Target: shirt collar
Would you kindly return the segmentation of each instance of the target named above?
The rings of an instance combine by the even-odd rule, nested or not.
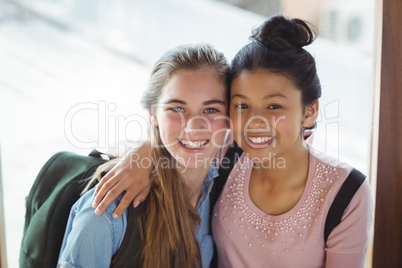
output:
[[[210,168],[208,172],[204,181],[204,182],[200,198],[196,208],[197,210],[198,211],[204,203],[207,198],[208,197],[211,190],[214,182],[214,178],[218,177],[219,174],[215,164],[213,163]]]

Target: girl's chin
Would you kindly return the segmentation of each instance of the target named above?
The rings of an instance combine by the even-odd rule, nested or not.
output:
[[[269,152],[267,154],[263,155],[254,154],[250,154],[246,152],[248,159],[253,163],[254,167],[266,168],[271,169],[282,169],[286,168],[286,161],[284,157],[280,156],[278,157],[275,153]]]
[[[271,151],[272,150],[264,150],[258,149],[260,150],[255,150],[247,148],[245,148],[245,152],[247,156],[249,159],[250,160],[255,163],[260,163],[264,162],[269,161],[276,157],[277,155],[276,153]]]
[[[269,161],[271,161],[273,158],[272,152],[264,155],[252,153],[247,153],[246,151],[246,154],[249,160],[254,163],[257,164],[263,163]]]
[[[196,153],[189,155],[188,153],[182,154],[183,153],[178,153],[174,154],[174,157],[177,162],[177,168],[178,168],[182,170],[191,169],[208,168],[208,170],[215,159],[216,155],[216,153],[212,155],[213,154],[207,153],[209,154],[205,154],[201,152],[202,153]]]
[[[198,169],[209,169],[211,166],[212,162],[211,158],[209,161],[206,159],[187,159],[187,161],[183,159],[179,162],[178,163],[178,170],[184,171],[183,172],[187,170]]]

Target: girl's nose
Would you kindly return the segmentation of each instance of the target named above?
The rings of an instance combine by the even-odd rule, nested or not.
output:
[[[205,116],[196,116],[189,118],[186,123],[184,129],[185,133],[197,133],[208,132],[209,126],[209,122]]]
[[[248,129],[270,129],[270,125],[268,121],[265,117],[257,115],[252,115],[247,121],[245,127]]]

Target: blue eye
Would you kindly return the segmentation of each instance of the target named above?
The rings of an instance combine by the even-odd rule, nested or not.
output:
[[[278,109],[283,107],[281,105],[273,104],[274,105],[270,105],[269,104],[268,109]]]
[[[248,105],[241,103],[237,103],[239,104],[235,104],[235,108],[238,109],[244,109],[248,108]]]
[[[180,107],[172,107],[169,109],[175,112],[180,113],[184,112],[184,109]]]
[[[208,108],[204,111],[207,113],[216,113],[220,111],[214,108]]]

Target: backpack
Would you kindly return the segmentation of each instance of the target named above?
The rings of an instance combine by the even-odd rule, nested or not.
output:
[[[41,169],[26,199],[26,211],[24,229],[20,252],[19,264],[21,268],[39,268],[56,267],[61,247],[70,210],[73,204],[79,199],[81,192],[85,187],[88,181],[98,166],[108,161],[102,158],[100,153],[95,150],[88,156],[79,155],[69,152],[59,152],[52,156]],[[139,247],[140,240],[133,207],[129,205],[127,230],[121,246],[112,261],[111,267],[136,267],[137,257],[133,258],[132,253],[133,247]],[[126,254],[126,248],[131,248],[130,253]],[[98,183],[95,182],[92,187]]]

